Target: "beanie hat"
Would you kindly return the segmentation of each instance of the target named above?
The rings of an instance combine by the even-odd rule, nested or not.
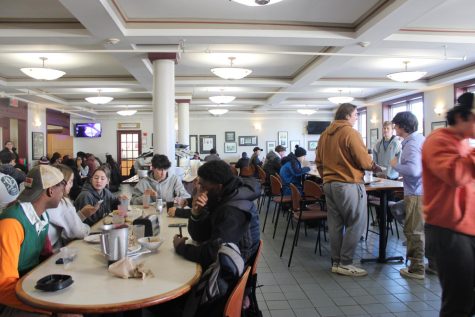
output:
[[[297,145],[295,148],[295,156],[297,157],[301,157],[306,155],[306,150],[303,148]]]
[[[198,176],[201,178],[214,184],[222,184],[224,185],[231,181],[234,177],[229,164],[221,160],[213,160],[215,161],[210,161],[201,166],[198,170]]]

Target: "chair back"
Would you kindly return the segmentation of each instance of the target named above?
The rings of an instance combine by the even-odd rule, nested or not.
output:
[[[224,313],[224,317],[239,317],[241,316],[244,293],[247,281],[250,273],[251,267],[247,267],[246,271],[244,273],[234,288],[227,301],[225,306]]]
[[[295,185],[291,183],[290,185],[291,193],[292,205],[292,209],[294,212],[299,211],[300,211],[301,197],[301,195],[298,189]]]
[[[243,177],[250,177],[254,176],[254,167],[250,165],[245,167],[240,168],[240,176]]]
[[[230,170],[231,168],[232,173],[234,176],[238,176],[238,172],[235,166],[234,165],[230,165]]]
[[[276,173],[275,175],[282,185],[282,179],[279,174],[280,173]]]
[[[314,182],[309,180],[305,180],[303,186],[303,190],[305,197],[305,199],[310,200],[314,199],[315,200],[320,200],[321,198],[324,194],[321,188],[318,184]]]
[[[257,266],[260,256],[262,249],[263,244],[263,240],[261,239],[259,243],[259,245],[255,255],[254,260],[252,264],[251,273],[251,275],[255,275],[257,272]]]
[[[271,188],[271,192],[273,196],[281,196],[282,190],[282,184],[276,176],[272,175],[270,176]]]
[[[259,181],[260,179],[261,184],[264,184],[266,181],[266,173],[262,167],[261,166],[257,166]]]

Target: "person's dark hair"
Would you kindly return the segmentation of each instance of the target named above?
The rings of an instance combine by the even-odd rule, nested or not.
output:
[[[468,121],[470,116],[472,113],[471,109],[466,107],[462,105],[456,105],[455,107],[451,109],[447,112],[446,117],[448,125],[452,126],[456,124],[456,117],[458,116],[464,121]]]
[[[297,158],[300,157],[305,156],[306,154],[306,150],[298,145],[296,145],[295,148],[294,154]]]
[[[208,181],[214,184],[226,184],[235,177],[234,176],[231,170],[230,165],[225,162],[221,160],[213,160],[215,161],[210,161],[201,166],[198,170],[198,176],[206,181]]]
[[[171,167],[171,163],[166,155],[156,154],[155,154],[152,159],[151,164],[152,162],[152,167],[158,169],[168,169]]]
[[[216,154],[217,152],[215,148],[211,148],[213,149],[210,149],[209,153],[210,151],[210,154]]]
[[[50,164],[55,164],[57,160],[61,158],[61,154],[58,152],[54,152],[50,160]]]
[[[418,122],[417,118],[412,112],[408,111],[398,113],[392,120],[392,123],[397,125],[407,133],[410,134],[418,130]]]
[[[111,164],[116,164],[116,163],[111,154],[106,154],[106,163]]]
[[[0,160],[2,164],[7,164],[11,163],[12,160],[15,160],[16,157],[15,156],[12,152],[8,151],[0,151]]]
[[[354,105],[349,103],[342,103],[338,108],[335,114],[335,120],[346,120],[348,119],[347,116],[350,116],[357,107],[357,106]]]
[[[78,157],[82,157],[80,158],[84,159],[86,158],[86,153],[82,151],[78,151],[76,156]]]
[[[67,153],[66,155],[63,156],[62,160],[63,162],[71,158],[70,157]]]
[[[12,143],[12,144],[14,143],[10,140],[8,140],[4,142],[4,146],[8,145],[6,144],[8,143]]]
[[[247,158],[247,152],[242,152],[242,154],[241,158]]]
[[[76,160],[71,158],[67,158],[67,159],[62,161],[62,165],[63,164],[73,169],[77,169],[76,162]]]

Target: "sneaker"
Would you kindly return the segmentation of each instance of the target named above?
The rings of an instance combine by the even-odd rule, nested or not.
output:
[[[352,265],[338,265],[336,274],[337,273],[341,275],[357,277],[364,276],[366,276],[368,272],[363,269]]]
[[[436,266],[431,264],[432,263],[430,263],[425,266],[425,273],[433,275],[438,275],[438,272]]]
[[[406,267],[407,268],[404,268],[400,269],[400,272],[401,276],[406,277],[423,280],[425,277],[425,275],[423,271],[421,272],[410,271],[410,269]]]
[[[339,263],[335,262],[333,262],[332,265],[331,272],[334,273],[338,273],[338,271]]]

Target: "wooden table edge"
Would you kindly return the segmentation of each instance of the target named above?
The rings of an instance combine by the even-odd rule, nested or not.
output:
[[[196,284],[201,276],[202,270],[201,266],[196,262],[196,268],[195,275],[184,285],[176,289],[170,291],[159,296],[154,296],[138,300],[127,302],[114,304],[110,304],[98,306],[86,305],[70,305],[54,304],[45,301],[34,299],[23,290],[22,285],[23,281],[31,272],[28,273],[17,282],[15,289],[17,296],[22,302],[30,306],[48,311],[59,313],[108,313],[138,309],[160,304],[174,299],[185,294],[191,290],[192,286]]]

